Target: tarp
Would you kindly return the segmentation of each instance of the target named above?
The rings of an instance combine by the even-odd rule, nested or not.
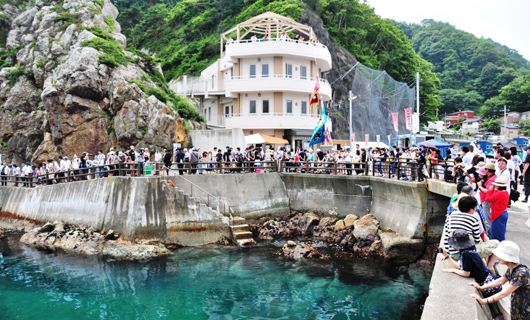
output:
[[[444,148],[450,148],[451,146],[451,144],[434,139],[429,139],[431,140],[427,140],[420,143],[417,145],[421,145],[420,146],[427,143],[432,143],[435,147],[439,149]]]
[[[359,145],[361,149],[370,148],[377,148],[375,147],[384,148],[388,148],[390,147],[386,144],[382,142],[376,143],[378,142],[368,142],[368,146],[366,146],[365,141],[355,141],[354,143],[354,147],[355,149],[355,144],[359,144]]]
[[[245,137],[246,144],[263,144],[280,145],[289,144],[288,140],[274,137],[258,133],[246,136]]]

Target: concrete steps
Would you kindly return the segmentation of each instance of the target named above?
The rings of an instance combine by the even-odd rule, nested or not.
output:
[[[249,247],[255,245],[256,243],[252,236],[252,232],[249,229],[249,225],[244,222],[246,222],[245,218],[239,217],[231,217],[230,221],[230,225],[233,241],[240,247]]]

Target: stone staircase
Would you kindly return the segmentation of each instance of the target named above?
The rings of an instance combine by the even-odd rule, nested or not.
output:
[[[230,216],[230,225],[232,236],[233,241],[240,247],[249,247],[255,245],[256,243],[252,236],[252,232],[249,229],[249,225],[244,222],[246,222],[245,218],[239,217],[234,217]]]

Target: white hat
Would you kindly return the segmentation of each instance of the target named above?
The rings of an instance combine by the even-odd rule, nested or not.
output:
[[[492,184],[496,186],[505,187],[507,187],[507,185],[506,181],[502,178],[496,178],[494,182]]]
[[[515,243],[511,241],[505,240],[500,243],[492,252],[494,254],[499,258],[505,261],[514,263],[518,264],[520,262],[519,258],[520,248]]]

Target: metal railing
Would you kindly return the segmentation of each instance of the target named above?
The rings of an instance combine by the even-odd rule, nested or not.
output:
[[[288,38],[274,37],[275,38],[248,39],[234,40],[226,42],[226,45],[231,46],[229,45],[240,44],[253,44],[257,43],[278,42],[284,42],[300,44],[311,45],[318,47],[324,48],[328,47],[316,41],[312,41],[311,39],[302,41],[295,39]]]
[[[178,176],[190,184],[190,195],[192,196],[198,192],[204,194],[203,198],[207,201],[208,206],[212,207],[213,201],[223,202],[222,198],[218,199],[182,176],[197,174],[251,174],[282,173],[305,174],[356,175],[383,177],[394,179],[416,181],[422,181],[427,178],[440,179],[454,184],[459,176],[452,176],[452,169],[455,163],[451,160],[439,160],[437,164],[412,162],[408,159],[390,160],[376,160],[364,162],[326,161],[294,161],[290,160],[250,161],[237,162],[233,161],[226,162],[208,161],[193,163],[189,162],[173,163],[168,167],[161,163],[152,162],[148,164],[127,163],[97,166],[67,170],[63,172],[50,172],[37,176],[20,176],[0,175],[0,186],[21,187],[35,187],[117,176],[139,177],[152,176],[161,176],[163,171],[170,176],[170,172]]]

